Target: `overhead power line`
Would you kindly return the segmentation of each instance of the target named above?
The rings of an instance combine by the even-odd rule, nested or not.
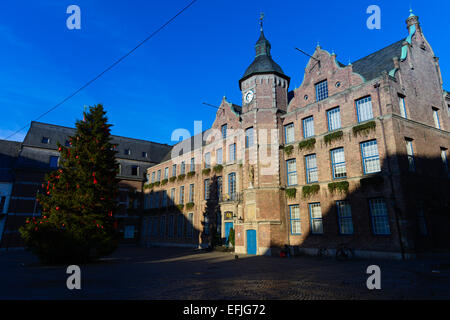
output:
[[[194,4],[198,0],[192,0],[187,6],[182,9],[176,14],[166,22],[153,32],[146,38],[124,55],[118,59],[108,67],[96,76],[87,82],[82,86],[52,107],[37,117],[34,121],[38,120],[57,108],[97,80],[110,70],[113,68],[130,55],[136,50],[153,37],[163,29],[185,11]],[[3,139],[7,140],[28,127],[31,123],[27,123],[26,125],[16,131]]]

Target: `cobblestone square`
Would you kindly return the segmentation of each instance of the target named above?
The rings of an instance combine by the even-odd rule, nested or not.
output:
[[[0,299],[136,299],[140,300],[201,299],[262,299],[287,299],[292,300],[315,299],[450,299],[450,263],[442,261],[420,260],[402,261],[376,260],[357,260],[340,262],[330,258],[322,259],[315,257],[297,257],[287,258],[241,255],[236,259],[234,253],[197,251],[190,249],[154,247],[156,248],[121,247],[112,255],[97,262],[81,266],[81,290],[68,290],[66,286],[67,275],[65,266],[42,266],[29,252],[21,251],[0,253]],[[366,272],[367,267],[374,264],[381,267],[381,290],[367,290],[366,281],[369,276]]]

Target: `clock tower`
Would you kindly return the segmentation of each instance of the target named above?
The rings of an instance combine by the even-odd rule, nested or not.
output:
[[[280,164],[281,153],[279,146],[282,142],[282,121],[281,116],[287,111],[287,95],[290,78],[286,76],[280,66],[271,57],[271,45],[264,35],[261,19],[260,36],[255,46],[255,58],[239,81],[240,89],[242,93],[242,104],[241,125],[246,134],[252,134],[251,145],[245,142],[242,172],[243,206],[243,219],[241,223],[236,225],[236,233],[242,237],[236,244],[236,251],[241,252],[261,254],[272,254],[287,243],[286,233],[285,196],[281,189]]]

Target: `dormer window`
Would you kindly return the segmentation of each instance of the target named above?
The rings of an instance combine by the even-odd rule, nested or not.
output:
[[[50,142],[50,138],[48,137],[42,137],[42,138],[41,142],[45,144],[49,144]]]
[[[131,175],[134,176],[138,176],[139,168],[138,166],[132,166],[131,169]]]
[[[131,149],[125,149],[124,152],[125,155],[131,155]]]
[[[142,157],[147,158],[147,152],[142,152]]]

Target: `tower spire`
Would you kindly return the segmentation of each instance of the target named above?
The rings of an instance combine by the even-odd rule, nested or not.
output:
[[[263,32],[263,26],[264,12],[261,12],[260,15],[260,19],[259,17],[260,23],[260,31]]]

